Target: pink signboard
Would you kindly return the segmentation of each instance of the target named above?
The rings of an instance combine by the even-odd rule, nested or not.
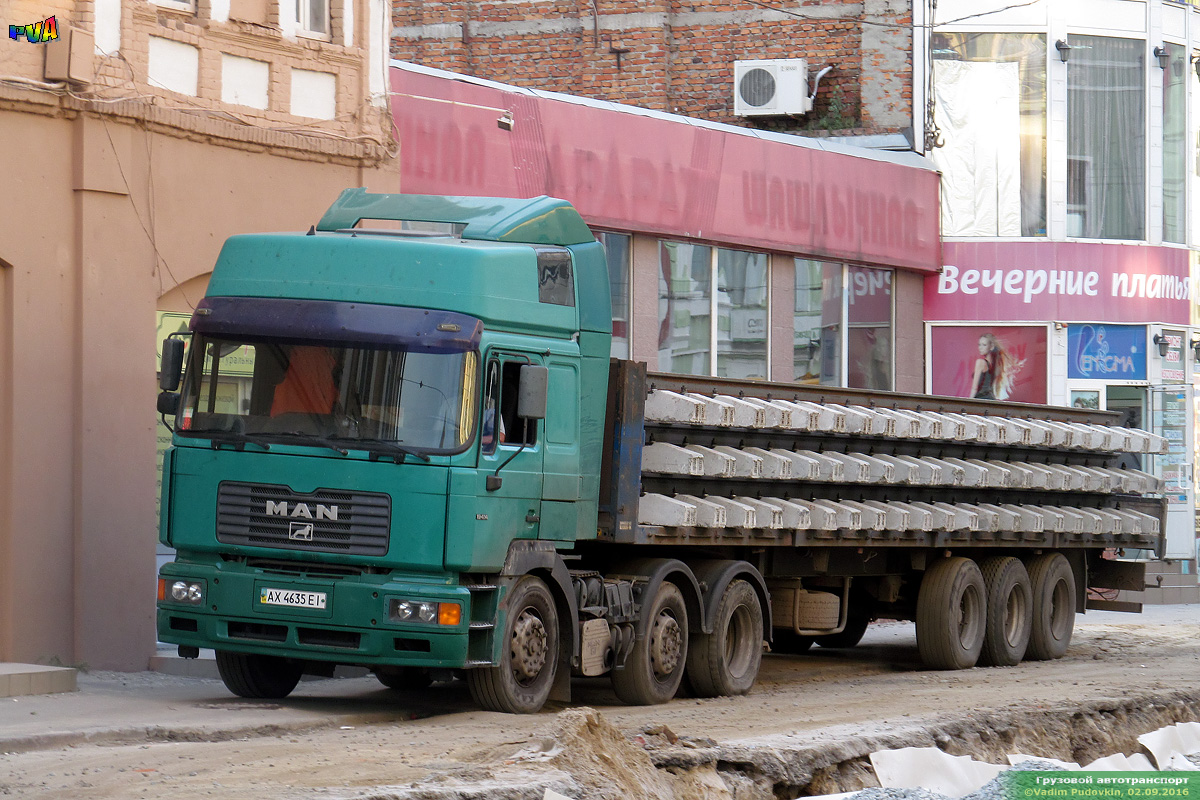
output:
[[[945,242],[942,273],[925,278],[925,320],[1031,320],[1128,323],[1162,322],[1186,325],[1190,318],[1190,285],[1188,251],[1176,248],[1112,244],[1065,242]]]
[[[940,265],[938,174],[932,170],[772,139],[631,108],[527,94],[494,84],[484,85],[400,67],[392,67],[393,111],[401,142],[402,192],[417,194],[531,196],[545,194],[570,200],[590,225],[932,272]],[[512,123],[498,126],[501,116]]]
[[[991,399],[1043,404],[1047,402],[1047,329],[1043,326],[934,326],[930,328],[931,342],[931,392],[936,395]]]

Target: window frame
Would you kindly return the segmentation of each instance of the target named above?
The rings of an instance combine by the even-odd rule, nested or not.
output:
[[[608,237],[618,237],[625,240],[624,259],[620,266],[623,276],[624,291],[620,310],[624,316],[617,317],[618,307],[616,302],[612,302],[612,315],[613,329],[610,350],[611,357],[623,359],[631,358],[632,346],[633,282],[633,250],[634,236],[631,232],[613,231],[595,231],[596,238],[605,247],[605,256],[609,275],[610,297],[614,297],[614,290],[617,285],[614,281],[614,262],[610,255]],[[620,340],[624,343],[623,352],[618,352],[617,347],[618,340],[615,327],[618,321],[624,323],[624,333]]]
[[[795,301],[799,276],[799,263],[804,262],[821,265],[823,270],[825,264],[836,268],[841,291],[838,305],[837,332],[838,361],[836,383],[822,384],[820,373],[814,385],[826,385],[848,388],[876,388],[881,391],[895,391],[896,381],[896,269],[887,267],[826,260],[801,256],[792,256],[793,280],[791,292],[792,302],[793,330],[792,362],[796,362],[795,328],[794,321],[798,312]],[[851,318],[850,297],[854,287],[853,275],[856,271],[872,270],[888,274],[888,363],[889,387],[850,387],[850,330],[854,326]],[[823,299],[825,290],[823,277],[820,294]],[[793,382],[800,382],[802,377],[793,374]],[[827,326],[819,325],[822,332]]]
[[[333,35],[333,3],[337,0],[295,0],[295,6],[294,10],[296,26],[296,34],[305,38],[332,41]],[[319,30],[309,27],[308,22],[312,16],[312,6],[318,2],[324,5],[323,15],[325,30]]]
[[[660,304],[666,299],[663,294],[662,255],[664,246],[670,244],[708,249],[708,290],[707,299],[709,326],[707,348],[708,372],[690,374],[704,374],[708,377],[720,377],[720,324],[721,307],[719,283],[722,258],[720,253],[744,254],[763,259],[764,322],[763,351],[763,378],[746,378],[752,380],[772,380],[771,350],[772,340],[771,327],[773,258],[771,252],[756,250],[725,247],[713,244],[677,239],[657,238],[658,252],[659,285],[658,300]],[[659,321],[660,327],[664,321],[660,309]],[[659,369],[670,371],[660,362]]]

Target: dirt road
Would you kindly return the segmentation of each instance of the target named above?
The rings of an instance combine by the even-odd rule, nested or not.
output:
[[[680,698],[662,707],[620,706],[605,680],[576,681],[574,707],[554,706],[535,716],[512,716],[476,711],[462,683],[440,684],[416,694],[384,690],[372,678],[304,683],[285,704],[330,704],[387,712],[385,721],[315,731],[223,741],[173,741],[169,726],[125,743],[90,744],[0,756],[0,796],[108,800],[112,798],[209,797],[242,800],[272,798],[540,798],[547,786],[575,798],[722,798],[752,800],[854,789],[873,783],[864,755],[888,747],[936,745],[949,752],[999,760],[1012,751],[1085,762],[1115,752],[1135,752],[1137,735],[1179,721],[1200,719],[1200,607],[1173,607],[1141,615],[1095,614],[1078,617],[1073,644],[1064,660],[952,672],[925,672],[919,665],[911,624],[875,623],[859,648],[843,651],[817,649],[805,656],[766,655],[758,685],[748,697],[699,700]],[[205,708],[222,707],[234,716],[254,707],[214,684]],[[85,677],[83,681],[117,680],[112,675]]]

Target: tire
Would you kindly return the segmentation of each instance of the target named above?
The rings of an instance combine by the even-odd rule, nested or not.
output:
[[[507,609],[503,638],[504,644],[499,665],[473,669],[466,672],[468,687],[475,702],[485,710],[509,713],[535,713],[544,705],[555,682],[560,656],[560,640],[557,608],[549,589],[541,579],[527,574],[516,583],[503,602]]]
[[[1015,557],[992,557],[983,561],[980,565],[986,589],[987,618],[983,645],[978,663],[983,666],[1012,666],[1021,662],[1027,650],[1031,633],[1033,612],[1032,591],[1030,579],[1023,563]]]
[[[215,654],[219,675],[229,691],[240,697],[258,699],[279,699],[288,696],[298,684],[304,668],[300,662],[275,656],[241,653],[217,650]]]
[[[866,611],[856,611],[852,608],[849,612],[845,626],[841,632],[834,634],[829,634],[815,637],[815,644],[825,648],[852,648],[860,642],[864,635],[871,619],[870,613]]]
[[[1065,557],[1060,553],[1046,553],[1031,559],[1027,567],[1032,589],[1032,619],[1031,634],[1026,658],[1030,660],[1050,660],[1062,657],[1068,648],[1073,630],[1076,610],[1076,586],[1073,572]]]
[[[650,705],[665,703],[674,696],[680,685],[687,661],[688,641],[688,617],[682,593],[674,583],[662,582],[652,601],[642,606],[648,610],[644,635],[636,641],[622,669],[614,670],[611,674],[612,685],[618,697],[629,705]]]
[[[916,631],[918,648],[923,664],[934,669],[965,669],[975,665],[982,649],[986,624],[986,592],[983,577],[977,564],[969,558],[953,557],[939,560],[926,570],[917,596]]]
[[[427,688],[432,682],[432,677],[429,670],[416,667],[380,667],[374,670],[375,677],[387,688],[402,691],[411,691]]]
[[[815,641],[815,637],[797,634],[794,630],[783,628],[774,628],[771,646],[772,652],[783,654],[802,654],[808,651]]]
[[[761,663],[763,636],[763,615],[758,596],[750,584],[743,580],[734,580],[726,588],[718,605],[711,634],[697,633],[692,635],[687,654],[687,674],[693,691],[697,697],[729,696],[746,694],[754,684]]]

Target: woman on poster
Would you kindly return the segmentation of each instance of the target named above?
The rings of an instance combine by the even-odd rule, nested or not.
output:
[[[1005,400],[1011,395],[1015,378],[1024,362],[1016,360],[1003,348],[995,335],[989,332],[982,335],[978,341],[978,356],[975,361],[970,397],[974,398]]]

